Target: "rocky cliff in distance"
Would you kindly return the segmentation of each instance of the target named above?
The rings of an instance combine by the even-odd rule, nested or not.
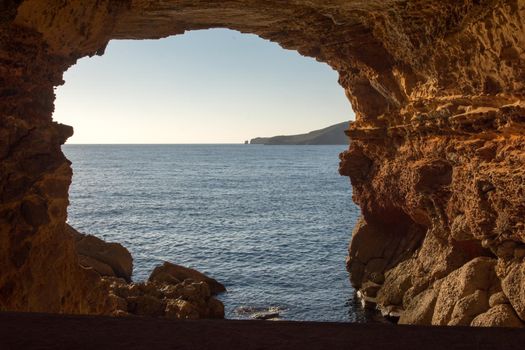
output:
[[[349,122],[344,122],[304,134],[280,136],[268,137],[261,137],[255,138],[250,141],[250,144],[279,145],[349,145],[349,140],[345,133],[346,129],[348,128]]]
[[[72,133],[72,128],[52,122],[54,87],[63,83],[63,72],[80,58],[102,53],[110,39],[153,39],[180,34],[187,30],[224,27],[258,35],[326,63],[339,72],[339,80],[357,115],[347,132],[353,142],[341,158],[340,172],[351,178],[354,201],[361,207],[363,216],[354,231],[347,264],[354,285],[385,310],[396,310],[403,323],[446,325],[521,326],[525,320],[525,156],[525,0],[407,0],[363,1],[315,0],[273,1],[101,0],[97,1],[11,0],[0,4],[0,309],[77,313],[108,313],[111,305],[110,291],[98,275],[80,267],[72,238],[65,230],[71,167],[59,148]]]

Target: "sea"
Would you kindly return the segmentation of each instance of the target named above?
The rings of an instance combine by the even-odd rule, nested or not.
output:
[[[67,221],[79,231],[97,236],[107,241],[121,243],[130,251],[134,259],[133,281],[145,281],[155,266],[166,261],[194,268],[218,280],[226,286],[227,292],[218,296],[225,306],[227,319],[250,319],[258,312],[277,312],[282,320],[354,322],[370,322],[374,316],[360,307],[345,269],[345,259],[352,229],[360,214],[359,208],[353,203],[349,178],[338,175],[338,155],[346,146],[195,145],[75,145],[63,145],[63,152],[72,163],[73,173]]]

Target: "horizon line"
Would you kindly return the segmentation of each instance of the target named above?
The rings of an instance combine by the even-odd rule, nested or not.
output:
[[[129,145],[188,145],[252,145],[275,146],[295,146],[299,144],[257,144],[247,143],[240,142],[242,143],[65,143],[60,146],[69,146],[67,145],[76,146],[76,145],[87,146],[92,145],[99,146],[124,145],[122,146]],[[313,144],[305,146],[335,146],[339,145],[339,144]],[[349,146],[346,144],[340,144],[344,146]],[[303,143],[298,145],[304,145]]]
[[[218,144],[232,144],[230,145],[239,144],[245,144],[244,141],[242,142],[214,142],[208,143],[204,142],[198,143],[200,142],[188,143],[146,143],[142,142],[136,143],[75,143],[71,143],[67,142],[62,145],[182,145],[203,144],[211,144],[209,145]]]

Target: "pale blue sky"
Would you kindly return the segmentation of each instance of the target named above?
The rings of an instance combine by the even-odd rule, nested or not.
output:
[[[307,132],[354,118],[354,114],[342,88],[337,84],[338,74],[327,65],[305,57],[256,36],[223,29],[194,31],[160,40],[127,41],[111,41],[102,57],[83,58],[65,73],[65,85],[58,87],[54,120],[74,126],[75,134],[68,143],[239,143],[254,137]]]

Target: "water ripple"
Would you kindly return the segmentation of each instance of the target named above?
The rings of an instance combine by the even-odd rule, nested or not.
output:
[[[351,229],[360,212],[352,202],[349,181],[337,174],[338,154],[344,146],[286,146],[278,147],[254,145],[155,145],[139,146],[65,145],[64,151],[73,164],[74,175],[70,193],[69,222],[81,231],[97,235],[107,240],[122,242],[134,255],[134,280],[144,280],[155,265],[166,260],[196,268],[224,282],[229,291],[221,296],[229,318],[250,318],[249,313],[238,310],[282,310],[282,318],[296,320],[363,321],[368,317],[356,306],[344,264]]]

